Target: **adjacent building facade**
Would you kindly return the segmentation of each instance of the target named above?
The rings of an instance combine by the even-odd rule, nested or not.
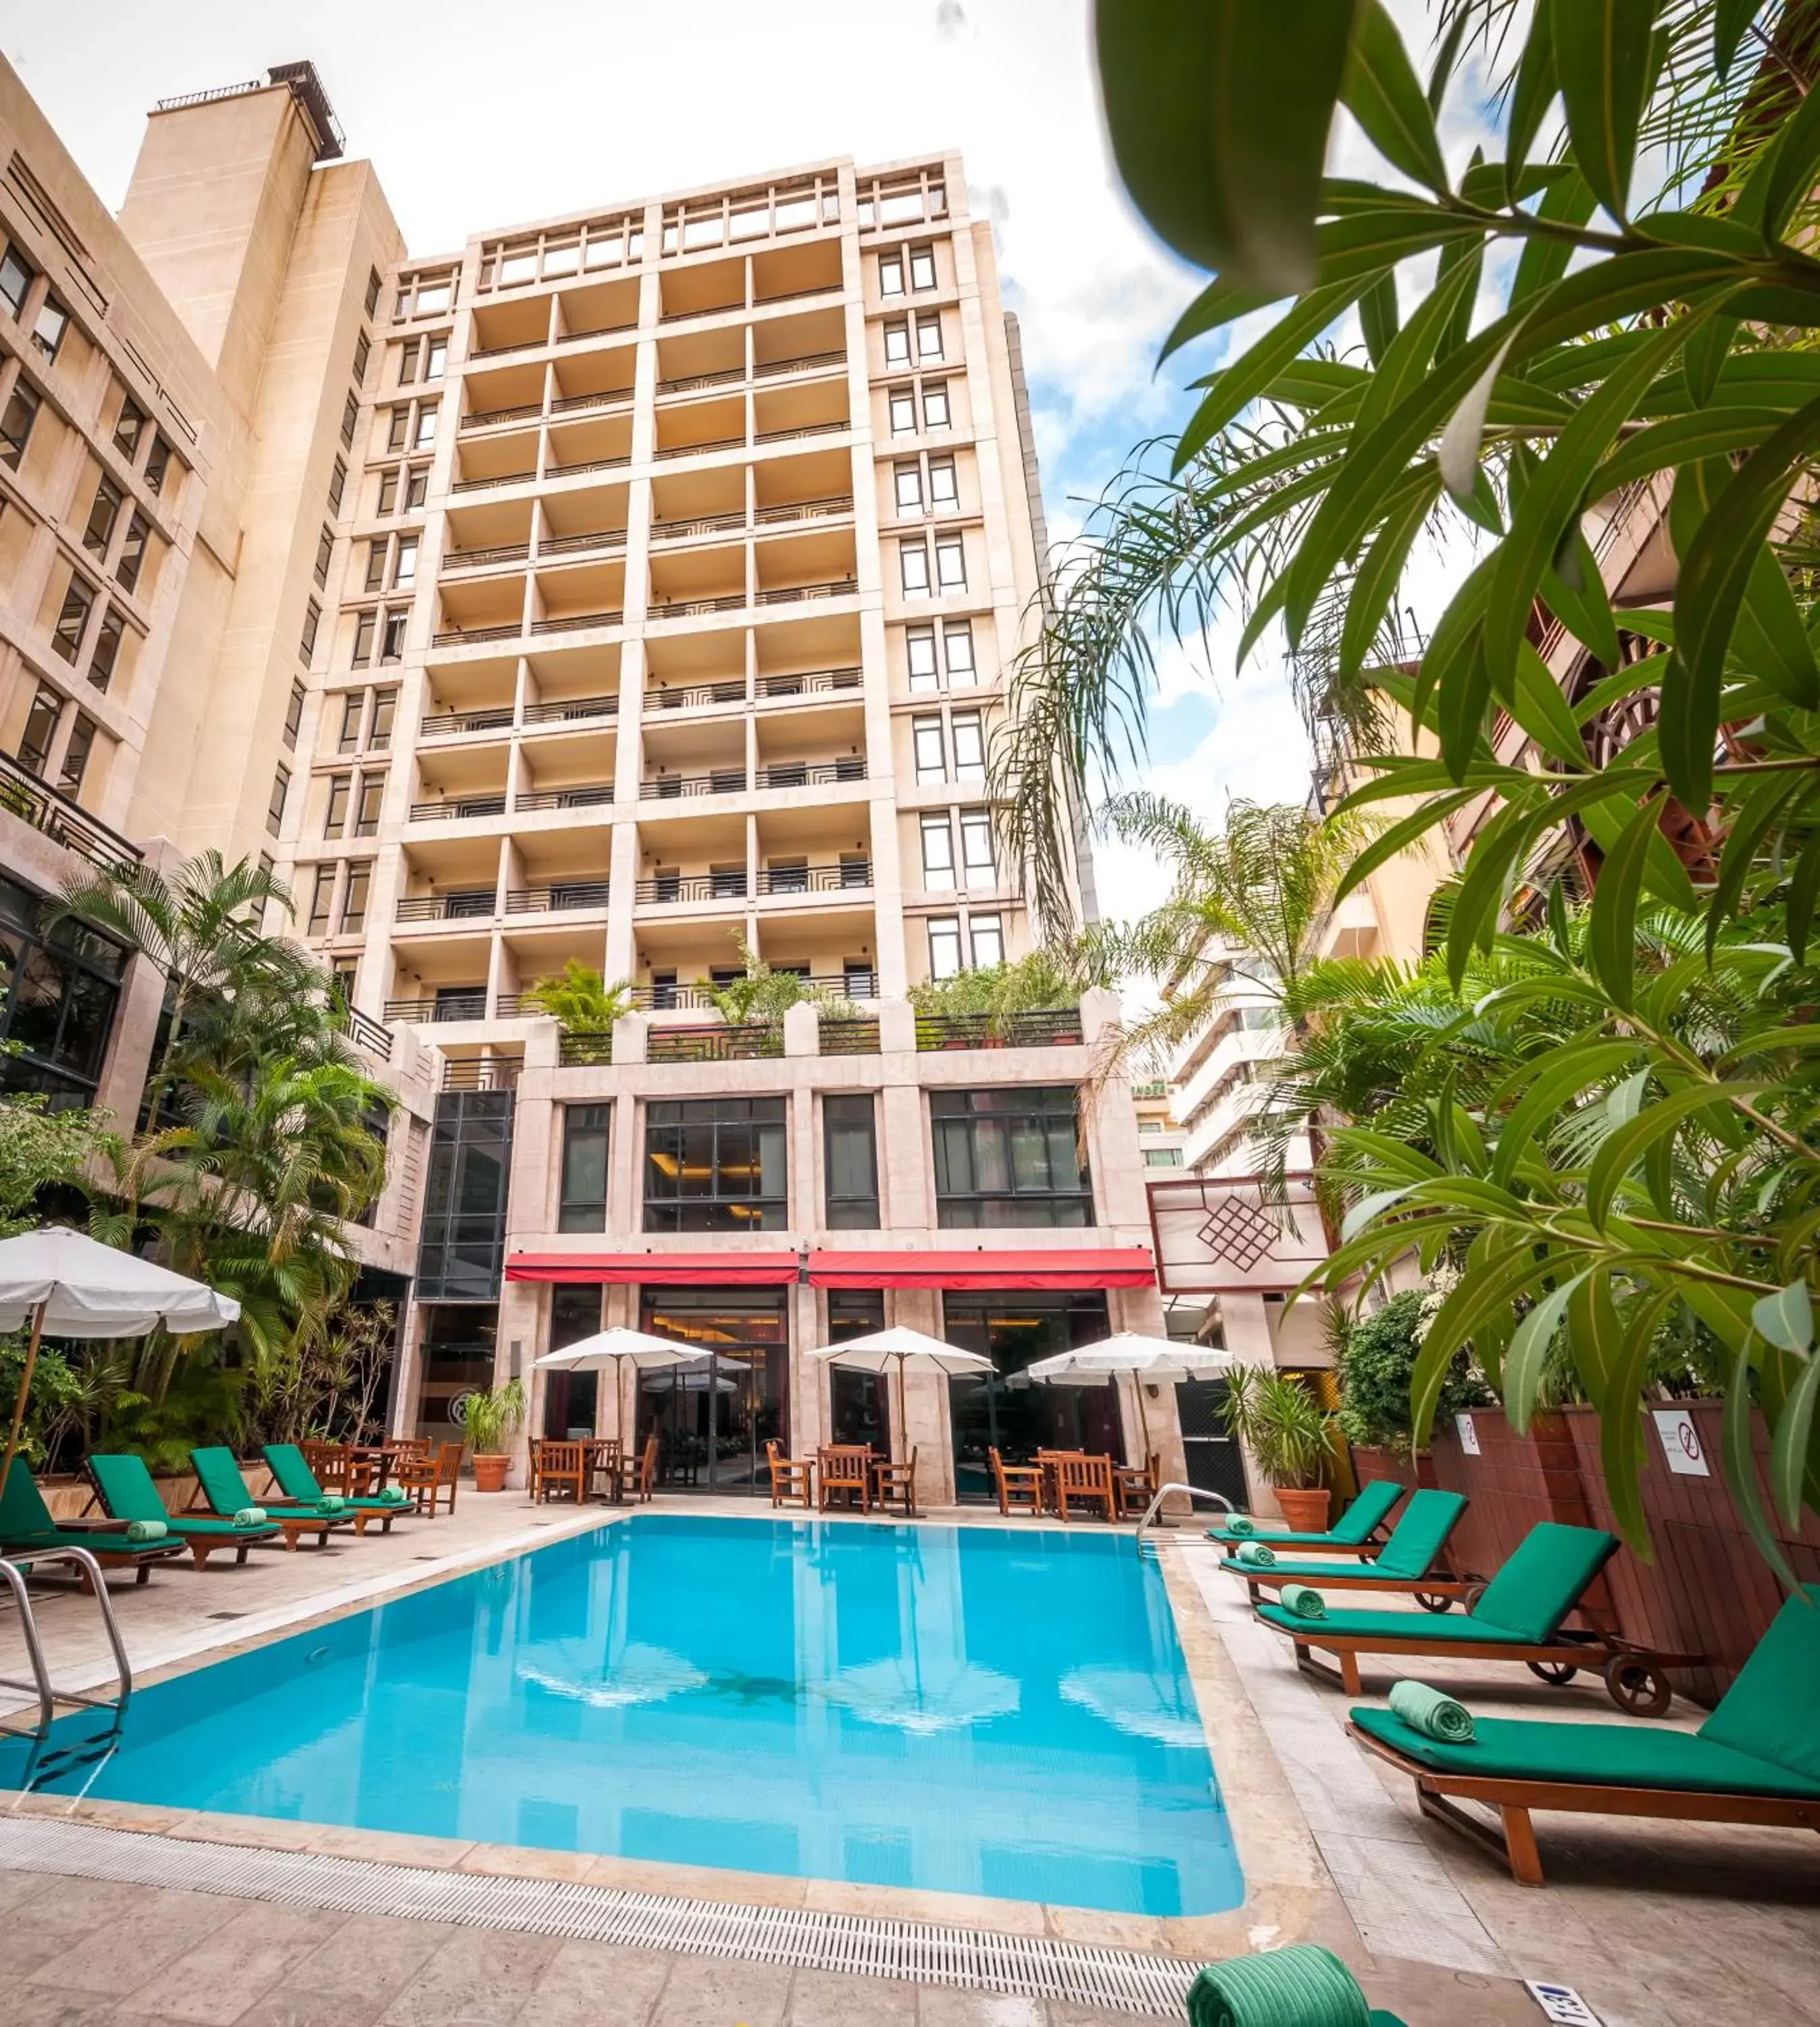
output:
[[[1032,1358],[1114,1329],[1160,1327],[1138,1124],[1123,1088],[1091,1095],[1091,1049],[1109,1002],[1026,1017],[1009,1033],[913,1011],[913,988],[1022,954],[1038,932],[993,820],[987,758],[1039,585],[1041,507],[1016,331],[952,155],[862,169],[844,160],[478,232],[445,255],[408,255],[370,164],[349,162],[316,74],[307,64],[157,108],[120,217],[108,216],[10,72],[0,83],[0,916],[26,936],[72,855],[267,854],[297,896],[297,932],[342,980],[356,1039],[401,1092],[384,1202],[360,1245],[407,1302],[392,1414],[397,1426],[449,1434],[463,1392],[515,1373],[532,1386],[531,1432],[657,1434],[664,1482],[723,1491],[761,1486],[768,1442],[799,1452],[835,1437],[915,1445],[925,1498],[988,1495],[989,1456],[1075,1437],[1136,1457],[1137,1399],[1007,1384]],[[16,958],[5,1016],[30,1078],[135,1113],[162,987],[93,939]],[[988,1351],[991,1381],[911,1378],[903,1432],[886,1390],[808,1354],[891,1320]],[[537,1358],[607,1322],[639,1324],[713,1353],[678,1384],[546,1376]],[[631,1012],[585,1033],[526,1010],[526,991],[571,966],[627,988]],[[818,999],[774,1023],[727,1023],[709,995],[759,961],[815,980]],[[1181,1460],[1166,1400],[1147,1419],[1175,1475]],[[61,969],[54,1024],[29,966]]]

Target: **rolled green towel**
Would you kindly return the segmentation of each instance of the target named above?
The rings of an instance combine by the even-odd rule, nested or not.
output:
[[[1229,1516],[1224,1525],[1224,1531],[1230,1534],[1239,1536],[1250,1536],[1257,1531],[1255,1520],[1242,1513]]]
[[[1327,1614],[1324,1600],[1318,1591],[1309,1586],[1298,1584],[1283,1586],[1279,1593],[1279,1603],[1283,1608],[1297,1617],[1311,1619],[1323,1619]]]
[[[253,1526],[265,1523],[268,1516],[265,1508],[256,1506],[250,1506],[237,1510],[231,1516],[232,1524],[238,1526]]]
[[[1233,1959],[1202,1968],[1187,1998],[1191,2027],[1368,2027],[1370,2015],[1364,1995],[1347,1967],[1330,1951],[1316,1944],[1297,1944],[1261,1955]]]
[[[1239,1564],[1249,1567],[1268,1568],[1274,1565],[1276,1560],[1274,1551],[1266,1545],[1254,1541],[1246,1541],[1237,1548],[1234,1560]]]
[[[375,1497],[387,1505],[402,1505],[410,1503],[410,1494],[401,1487],[389,1486]]]
[[[1429,1685],[1416,1681],[1399,1681],[1393,1685],[1388,1700],[1392,1712],[1411,1727],[1437,1741],[1454,1744],[1471,1742],[1475,1734],[1474,1718],[1464,1705]]]
[[[330,1493],[323,1495],[318,1501],[319,1510],[327,1512],[338,1512],[345,1509],[347,1502],[342,1496]]]
[[[166,1523],[157,1520],[134,1519],[128,1522],[125,1530],[125,1538],[127,1541],[135,1543],[155,1541],[165,1537],[169,1531]]]

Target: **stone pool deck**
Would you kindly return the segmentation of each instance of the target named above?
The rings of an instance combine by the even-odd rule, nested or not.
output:
[[[1538,1817],[1548,1889],[1519,1888],[1471,1847],[1419,1819],[1410,1793],[1345,1738],[1346,1698],[1298,1674],[1287,1641],[1257,1626],[1198,1533],[1165,1536],[1164,1570],[1248,1880],[1247,1903],[1233,1915],[1179,1922],[412,1838],[42,1797],[0,1798],[0,2014],[7,2023],[200,2021],[367,2027],[465,2027],[467,2022],[600,2022],[608,2027],[1083,2027],[1160,2017],[993,1989],[914,1984],[744,1958],[725,1941],[730,1903],[856,1921],[901,1919],[1025,1937],[1037,1951],[1078,1945],[1195,1959],[1307,1938],[1327,1943],[1353,1965],[1374,2000],[1417,2027],[1494,2027],[1542,2018],[1521,1981],[1547,1977],[1575,1985],[1608,2027],[1749,2027],[1820,2021],[1820,1844],[1796,1833]],[[391,1535],[195,1572],[175,1565],[144,1589],[118,1588],[116,1605],[141,1681],[592,1526],[609,1516],[464,1493],[453,1516],[395,1526]],[[245,1897],[229,1882],[196,1892],[185,1851],[225,1844],[699,1900],[721,1918],[720,1955],[662,1950]],[[1487,1712],[1620,1720],[1595,1682],[1551,1690],[1520,1672],[1439,1662],[1421,1671]],[[73,1820],[138,1856],[132,1881],[7,1858],[6,1818]],[[73,1595],[46,1598],[39,1620],[58,1679],[77,1686],[106,1674],[106,1653],[93,1603]],[[765,1514],[746,1501],[662,1501],[670,1512]],[[0,1617],[0,1674],[21,1674],[16,1635]],[[930,1516],[935,1524],[1007,1524],[973,1509]],[[1368,1700],[1380,1700],[1391,1678],[1367,1676]],[[1669,1722],[1698,1722],[1699,1711],[1678,1704]]]

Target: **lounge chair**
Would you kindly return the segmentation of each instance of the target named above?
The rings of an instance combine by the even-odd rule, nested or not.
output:
[[[1286,1542],[1300,1553],[1371,1554],[1371,1538],[1381,1527],[1404,1493],[1405,1487],[1392,1481],[1373,1480],[1364,1485],[1335,1527],[1321,1533],[1299,1533],[1285,1527],[1260,1524],[1250,1533],[1233,1533],[1226,1523],[1206,1530],[1207,1538],[1229,1548],[1250,1540],[1261,1541],[1274,1547]]]
[[[1413,1492],[1375,1560],[1356,1564],[1296,1556],[1270,1543],[1275,1560],[1268,1567],[1255,1567],[1240,1560],[1238,1549],[1222,1560],[1221,1568],[1246,1578],[1252,1604],[1259,1603],[1261,1590],[1278,1591],[1287,1582],[1310,1583],[1330,1590],[1386,1590],[1407,1593],[1429,1611],[1444,1613],[1453,1600],[1467,1596],[1479,1586],[1471,1580],[1453,1575],[1445,1565],[1445,1546],[1467,1503],[1464,1494],[1426,1488]]]
[[[190,1511],[210,1510],[219,1518],[231,1520],[236,1513],[262,1506],[250,1491],[231,1450],[225,1446],[208,1446],[191,1450],[190,1460],[198,1481]],[[325,1549],[330,1531],[353,1523],[352,1514],[327,1514],[314,1509],[274,1506],[264,1508],[271,1523],[282,1530],[286,1550],[295,1551],[300,1537],[313,1534]]]
[[[1494,1852],[1520,1884],[1545,1883],[1530,1815],[1534,1809],[1820,1829],[1820,1718],[1814,1690],[1820,1678],[1820,1586],[1808,1586],[1804,1596],[1789,1598],[1730,1688],[1696,1733],[1602,1722],[1477,1719],[1470,1743],[1444,1743],[1408,1726],[1390,1711],[1358,1707],[1351,1711],[1349,1730],[1360,1745],[1414,1779],[1421,1811]],[[1460,1809],[1452,1797],[1490,1807],[1501,1819],[1496,1826]]]
[[[1545,1682],[1565,1684],[1582,1668],[1599,1669],[1612,1700],[1630,1715],[1663,1715],[1673,1699],[1665,1667],[1696,1665],[1699,1656],[1650,1654],[1604,1632],[1561,1630],[1619,1545],[1615,1537],[1601,1530],[1538,1523],[1462,1616],[1421,1619],[1411,1612],[1344,1610],[1315,1620],[1266,1603],[1254,1608],[1259,1619],[1293,1638],[1298,1667],[1331,1680],[1335,1671],[1312,1660],[1312,1649],[1334,1654],[1339,1662],[1338,1679],[1349,1694],[1362,1693],[1358,1657],[1368,1653],[1520,1662]]]
[[[280,1541],[282,1530],[271,1522],[243,1524],[211,1516],[172,1515],[166,1510],[143,1458],[132,1453],[92,1455],[87,1460],[86,1471],[103,1512],[120,1521],[164,1521],[172,1537],[188,1548],[198,1569],[203,1567],[217,1549],[233,1548],[237,1564],[244,1565],[251,1546]]]
[[[262,1454],[272,1478],[275,1490],[263,1496],[263,1503],[270,1509],[311,1508],[317,1511],[343,1512],[353,1519],[357,1535],[364,1534],[371,1520],[379,1519],[382,1533],[389,1533],[393,1519],[413,1510],[408,1497],[395,1499],[367,1495],[327,1495],[299,1446],[290,1444],[264,1445]],[[329,1497],[341,1497],[339,1508],[325,1503]]]
[[[57,1548],[80,1548],[87,1550],[103,1567],[133,1568],[138,1584],[148,1582],[153,1564],[182,1555],[183,1545],[172,1535],[141,1543],[127,1540],[123,1528],[61,1524],[52,1516],[24,1457],[15,1457],[0,1496],[0,1555],[18,1555]],[[85,1591],[94,1587],[86,1571],[79,1578]]]

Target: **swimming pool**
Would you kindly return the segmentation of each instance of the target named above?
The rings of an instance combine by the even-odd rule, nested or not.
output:
[[[888,1526],[647,1515],[611,1524],[142,1690],[131,1702],[122,1744],[87,1789],[98,1796],[337,1825],[1167,1916],[1221,1911],[1239,1903],[1242,1881],[1160,1572],[1126,1538],[1046,1529]]]

